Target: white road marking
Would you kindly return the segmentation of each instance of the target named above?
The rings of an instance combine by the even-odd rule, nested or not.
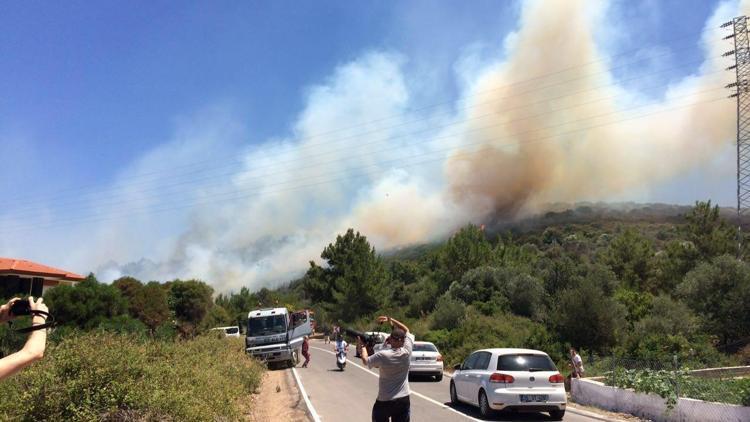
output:
[[[300,390],[300,392],[304,399],[306,405],[312,417],[314,422],[321,422],[321,419],[314,408],[311,402],[297,373],[296,368],[292,367],[292,372]]]
[[[445,409],[449,410],[470,420],[480,422],[484,422],[480,420],[467,415],[452,408],[431,398],[414,391],[411,391],[411,395],[412,394],[428,401]],[[348,363],[357,367],[367,372],[376,377],[379,377],[379,374],[372,371],[371,370],[353,362],[348,358]],[[334,352],[316,347],[310,346],[312,348],[334,355],[336,354]]]

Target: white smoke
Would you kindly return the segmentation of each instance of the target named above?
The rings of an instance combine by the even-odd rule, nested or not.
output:
[[[542,209],[547,202],[619,199],[646,186],[701,168],[731,147],[735,127],[732,100],[717,101],[728,92],[719,90],[732,76],[720,70],[732,63],[718,55],[729,47],[713,29],[742,10],[750,11],[748,4],[723,3],[706,24],[703,44],[706,60],[696,73],[672,84],[661,99],[650,100],[619,85],[607,67],[613,63],[595,39],[596,30],[607,18],[607,2],[572,1],[524,2],[520,24],[489,61],[467,53],[456,65],[458,82],[466,89],[453,107],[420,107],[403,69],[406,58],[394,53],[372,52],[337,68],[329,79],[307,91],[305,107],[295,121],[290,136],[268,140],[238,154],[242,162],[222,184],[198,183],[182,191],[179,199],[191,201],[190,213],[171,218],[155,218],[147,211],[129,220],[127,225],[101,224],[92,227],[90,244],[78,246],[70,262],[103,263],[98,273],[110,279],[127,273],[142,279],[201,278],[221,291],[277,285],[303,274],[309,260],[318,258],[323,247],[350,226],[368,237],[379,250],[441,238],[465,223],[499,215],[509,219]],[[219,113],[207,122],[192,123],[172,141],[141,160],[127,175],[137,175],[170,163],[186,163],[222,150],[234,150],[252,129],[243,119]],[[147,205],[164,201],[135,189],[124,198]],[[173,231],[186,226],[179,237],[161,241],[164,223]],[[151,260],[118,265],[145,255]]]

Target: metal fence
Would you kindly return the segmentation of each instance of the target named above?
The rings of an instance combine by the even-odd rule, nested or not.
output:
[[[632,359],[612,356],[602,358],[588,356],[583,358],[588,367],[585,375],[599,380],[607,385],[643,393],[655,394],[663,398],[666,409],[664,420],[696,421],[701,420],[728,420],[728,406],[717,405],[697,406],[678,405],[680,399],[685,398],[732,405],[750,406],[750,367],[718,368],[701,368],[699,364],[688,365],[675,358],[669,361],[659,360]]]

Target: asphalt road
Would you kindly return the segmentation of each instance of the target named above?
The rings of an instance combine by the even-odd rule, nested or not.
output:
[[[377,371],[368,371],[358,358],[354,358],[353,347],[350,347],[349,359],[346,368],[343,372],[337,369],[332,344],[325,345],[321,340],[311,340],[311,362],[308,368],[297,368],[297,372],[313,407],[323,422],[335,422],[370,421],[371,409],[377,394]],[[446,376],[440,383],[428,378],[414,378],[410,380],[412,421],[428,421],[432,422],[453,421],[482,421],[477,409],[470,406],[450,406],[449,387],[450,378]],[[514,415],[502,414],[492,418],[493,421],[551,421],[547,413],[523,413]],[[573,413],[569,410],[566,414],[564,420],[573,422],[596,421],[595,419]]]

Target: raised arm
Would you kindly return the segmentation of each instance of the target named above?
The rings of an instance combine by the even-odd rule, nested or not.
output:
[[[403,330],[407,333],[409,333],[409,328],[404,324],[390,317],[386,316],[381,316],[377,318],[380,323],[387,322],[393,327],[397,327]]]

